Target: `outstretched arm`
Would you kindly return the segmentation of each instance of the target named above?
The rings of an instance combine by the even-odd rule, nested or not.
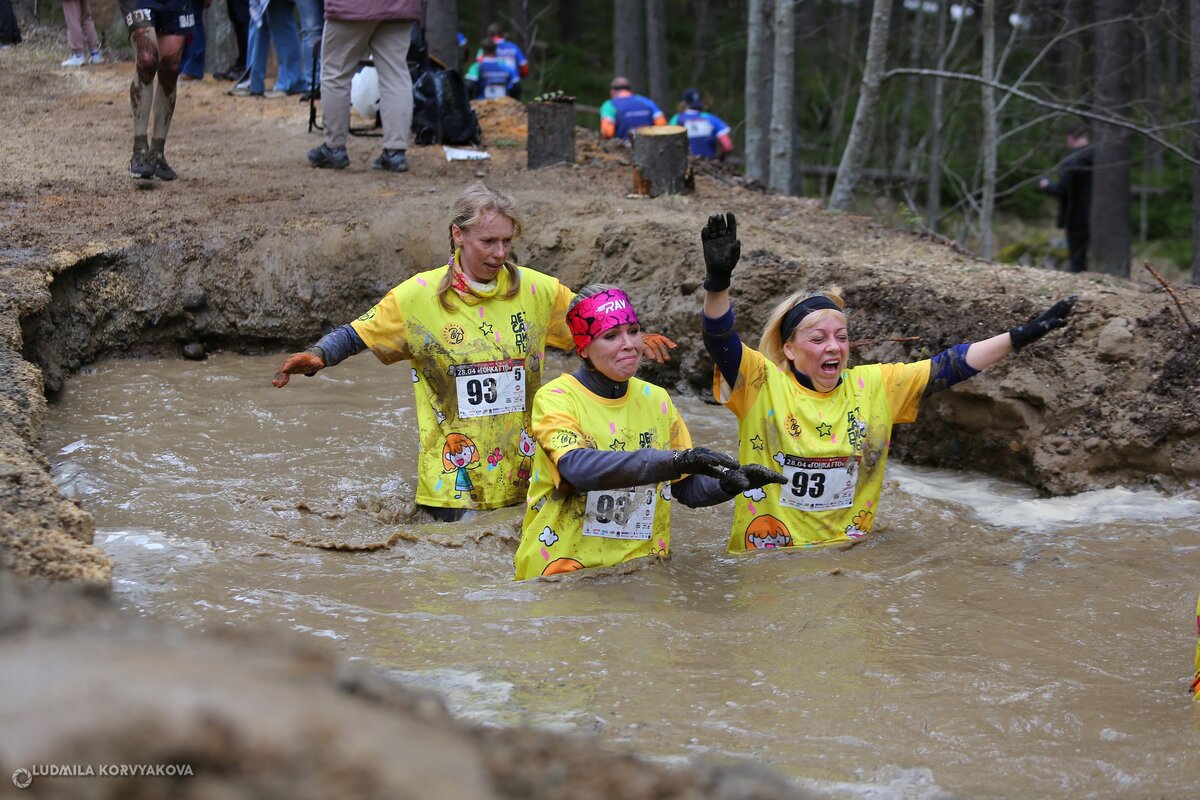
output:
[[[729,292],[732,273],[740,257],[740,242],[737,238],[736,218],[733,213],[711,215],[701,232],[701,237],[706,268],[705,293],[702,316],[703,339],[707,350],[716,363],[725,381],[732,386],[736,380],[741,360],[741,342],[733,328],[733,315]]]
[[[318,371],[328,366],[333,366],[341,361],[366,349],[366,345],[351,325],[345,323],[324,336],[315,344],[304,351],[288,357],[276,373],[272,382],[277,389],[287,385],[292,374],[314,375]]]
[[[1073,295],[1054,304],[1050,309],[1007,332],[967,345],[958,345],[940,353],[931,360],[930,377],[924,394],[928,395],[954,385],[973,376],[997,363],[1010,353],[1035,341],[1051,331],[1063,326],[1078,297]]]

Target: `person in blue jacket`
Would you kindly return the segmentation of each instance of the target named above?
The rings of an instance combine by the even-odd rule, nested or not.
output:
[[[610,99],[600,107],[600,132],[602,138],[629,139],[633,130],[639,127],[667,124],[663,113],[651,99],[634,93],[628,79],[622,76],[616,76],[610,84]]]
[[[481,45],[482,58],[471,65],[465,76],[469,95],[474,99],[494,99],[509,96],[517,97],[520,78],[515,69],[497,55],[497,44],[488,37]]]
[[[698,89],[690,88],[683,92],[683,99],[686,109],[672,116],[669,124],[684,126],[687,130],[689,149],[692,155],[710,159],[724,159],[733,148],[730,126],[718,117],[704,110],[701,94]]]

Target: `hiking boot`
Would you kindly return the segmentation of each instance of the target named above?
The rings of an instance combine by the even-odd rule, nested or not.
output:
[[[307,156],[310,164],[314,167],[320,168],[343,169],[349,164],[349,158],[345,148],[331,148],[323,143],[319,147],[309,150]]]
[[[164,154],[160,152],[151,154],[153,159],[153,175],[160,180],[165,181],[173,181],[177,177],[175,171],[167,164]]]
[[[132,156],[129,170],[132,177],[143,179],[149,179],[153,177],[155,172],[155,160],[148,150],[142,149],[135,149]]]
[[[392,150],[384,149],[381,154],[372,164],[372,168],[378,170],[385,170],[395,172],[404,172],[408,170],[405,151],[401,150]]]
[[[60,63],[62,67],[77,67],[82,66],[86,63],[86,59],[83,53],[74,53],[67,59]]]

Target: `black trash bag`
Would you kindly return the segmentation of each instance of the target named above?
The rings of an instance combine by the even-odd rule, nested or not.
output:
[[[433,75],[426,69],[413,81],[413,96],[412,139],[416,145],[430,145],[436,143],[439,137],[439,123],[438,106]]]
[[[440,70],[432,73],[437,104],[441,143],[453,145],[478,145],[481,140],[481,130],[475,113],[470,104],[465,82],[457,70]]]

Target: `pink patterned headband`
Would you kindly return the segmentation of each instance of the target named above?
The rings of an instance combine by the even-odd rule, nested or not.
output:
[[[628,296],[621,289],[608,289],[583,299],[567,312],[566,318],[575,342],[577,354],[581,354],[597,336],[613,327],[624,324],[638,324],[638,319]]]

